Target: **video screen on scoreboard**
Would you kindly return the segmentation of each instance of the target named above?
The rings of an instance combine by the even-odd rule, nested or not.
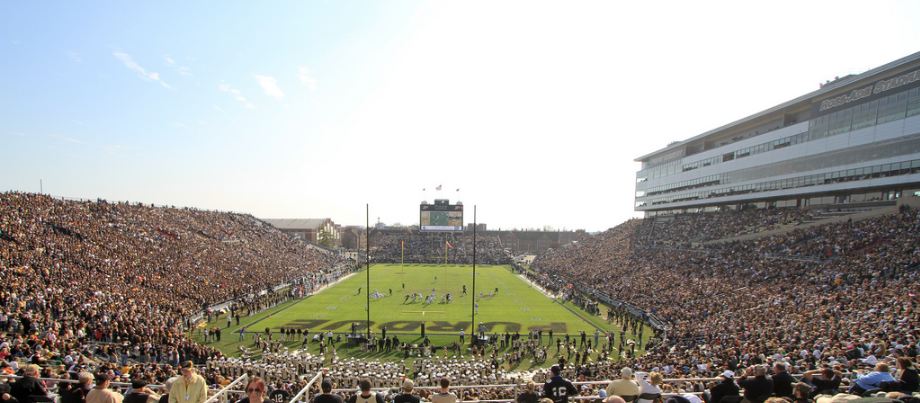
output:
[[[437,204],[422,204],[420,207],[420,231],[463,231],[463,205]]]

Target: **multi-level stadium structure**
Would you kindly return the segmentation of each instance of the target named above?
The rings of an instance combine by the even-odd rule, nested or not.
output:
[[[778,207],[869,203],[891,201],[920,189],[920,51],[861,74],[842,77],[824,85],[818,90],[637,158],[642,165],[636,176],[635,209],[648,215],[733,209],[749,206]]]

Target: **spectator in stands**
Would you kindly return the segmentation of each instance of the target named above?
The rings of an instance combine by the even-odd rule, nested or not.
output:
[[[543,395],[552,399],[554,403],[568,403],[568,396],[575,396],[579,393],[572,383],[561,376],[561,369],[560,365],[553,365],[550,370],[551,378],[543,385]]]
[[[203,377],[197,373],[193,363],[190,361],[186,361],[180,367],[181,377],[174,382],[169,392],[169,403],[204,403],[207,398],[207,385]]]
[[[124,398],[122,394],[110,389],[112,375],[107,372],[102,372],[95,375],[96,386],[86,394],[86,403],[122,403]]]
[[[740,391],[739,386],[735,383],[733,371],[725,370],[720,376],[721,381],[716,384],[708,390],[708,397],[706,400],[707,403],[737,403],[740,399]]]
[[[785,364],[781,362],[776,362],[773,367],[774,372],[772,376],[773,386],[773,394],[774,396],[791,398],[793,394],[793,390],[792,386],[796,381],[787,371]]]
[[[627,402],[632,402],[637,399],[640,393],[638,384],[633,379],[633,374],[632,369],[628,367],[625,367],[620,370],[620,378],[610,382],[606,389],[607,396],[618,396]]]
[[[516,403],[538,403],[540,397],[536,391],[536,384],[531,379],[526,385],[524,389],[515,399]]]
[[[19,403],[17,399],[10,394],[10,390],[11,388],[9,384],[5,382],[0,382],[0,403]]]
[[[246,397],[242,398],[238,403],[263,403],[266,399],[267,393],[268,393],[266,384],[262,378],[257,376],[254,376],[249,379],[245,388]]]
[[[178,376],[172,376],[167,379],[164,383],[163,391],[166,392],[161,395],[158,403],[169,403],[169,393],[174,383],[178,380]]]
[[[456,403],[458,399],[454,393],[450,392],[449,388],[451,383],[449,377],[441,377],[439,382],[440,388],[436,393],[430,396],[431,403]]]
[[[908,393],[917,392],[920,388],[920,379],[918,379],[918,371],[915,365],[908,357],[900,357],[896,359],[897,371],[897,380],[889,382],[885,382],[881,383],[881,389],[885,391],[894,391]]]
[[[394,403],[420,403],[420,398],[412,393],[414,386],[414,382],[410,379],[406,378],[403,382],[400,389],[400,393],[396,395],[394,399]]]
[[[384,398],[380,394],[376,393],[371,390],[372,386],[370,380],[366,379],[362,379],[359,384],[360,393],[352,396],[348,399],[348,403],[384,403]]]
[[[861,395],[866,392],[880,389],[883,382],[891,382],[895,380],[891,374],[889,364],[882,362],[875,364],[874,371],[858,377],[848,391],[849,394]]]
[[[811,386],[806,383],[802,382],[798,382],[793,385],[793,398],[792,396],[793,403],[811,403],[810,397],[812,390]]]
[[[85,403],[85,398],[88,393],[93,387],[94,378],[93,374],[87,371],[83,371],[78,374],[78,383],[65,393],[61,393],[61,403]]]
[[[160,396],[147,387],[147,382],[142,379],[136,379],[131,382],[131,391],[124,396],[123,403],[158,403],[160,399]]]
[[[834,395],[838,393],[842,380],[842,374],[838,371],[830,367],[826,367],[821,369],[808,371],[803,374],[803,380],[813,386],[811,397],[823,394]]]
[[[12,384],[11,390],[10,394],[14,397],[21,403],[28,403],[45,402],[50,401],[44,383],[38,377],[41,370],[39,366],[35,364],[28,364],[23,367],[23,373],[22,377]]]
[[[747,403],[763,403],[772,395],[774,387],[772,379],[768,377],[766,368],[762,365],[755,365],[747,368],[738,383],[740,387],[744,389],[744,401]]]
[[[662,391],[659,385],[661,385],[663,378],[661,374],[657,372],[648,373],[642,372],[637,372],[636,376],[640,390],[640,394],[636,401],[639,403],[652,403],[658,401],[661,397]]]

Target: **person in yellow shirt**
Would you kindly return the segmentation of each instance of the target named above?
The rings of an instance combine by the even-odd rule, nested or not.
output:
[[[193,363],[191,361],[187,361],[180,365],[181,377],[175,381],[169,391],[169,403],[204,403],[207,398],[207,387],[205,379],[197,373]]]
[[[96,383],[96,387],[88,392],[85,398],[86,403],[122,403],[124,396],[117,392],[110,389],[109,388],[111,384],[111,376],[107,373],[101,373],[95,376]]]

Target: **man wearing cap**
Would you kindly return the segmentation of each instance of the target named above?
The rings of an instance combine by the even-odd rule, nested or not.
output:
[[[403,381],[402,386],[400,392],[394,399],[394,403],[420,403],[420,399],[418,396],[411,394],[414,387],[414,382],[408,378]]]
[[[204,403],[207,398],[207,386],[205,380],[201,375],[197,374],[194,365],[191,361],[186,361],[180,367],[181,377],[175,381],[169,391],[169,403]]]
[[[131,382],[131,391],[125,395],[123,403],[159,403],[160,396],[147,387],[147,382],[141,379],[137,379]]]
[[[620,370],[620,379],[617,379],[610,382],[606,389],[606,394],[609,396],[618,396],[627,402],[630,402],[636,399],[640,393],[638,385],[633,379],[633,372],[631,368],[625,367]]]
[[[317,395],[313,398],[312,403],[344,403],[344,402],[341,396],[331,393],[333,388],[333,384],[330,378],[324,378],[321,383],[321,392],[323,393]]]
[[[112,375],[104,372],[105,373],[100,373],[95,376],[96,383],[96,387],[91,390],[86,396],[86,403],[122,403],[124,397],[119,393],[110,389]]]
[[[711,388],[709,390],[709,396],[708,403],[720,403],[724,397],[732,397],[736,401],[740,400],[740,390],[734,379],[734,375],[733,371],[727,370],[721,374],[721,381]]]
[[[568,396],[574,396],[578,394],[577,390],[571,382],[561,377],[561,368],[558,364],[551,367],[551,377],[544,385],[543,390],[543,394],[554,401],[554,403],[568,403]]]

